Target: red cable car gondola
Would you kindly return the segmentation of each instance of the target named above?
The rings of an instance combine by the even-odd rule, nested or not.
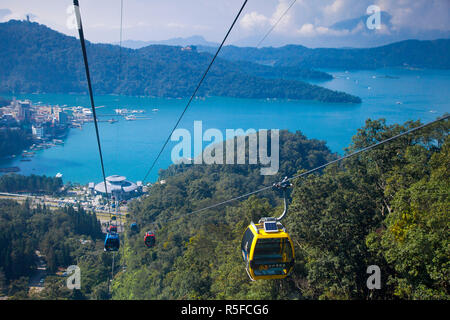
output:
[[[155,244],[156,240],[155,235],[153,231],[149,231],[145,234],[144,239],[144,243],[148,248],[152,248]]]

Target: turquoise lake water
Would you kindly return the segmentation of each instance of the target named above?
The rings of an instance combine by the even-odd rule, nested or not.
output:
[[[361,71],[325,70],[337,77],[330,81],[316,83],[330,89],[343,91],[361,97],[363,102],[357,105],[343,104],[333,104],[303,101],[237,99],[216,97],[194,100],[178,127],[193,131],[193,122],[200,119],[203,123],[203,130],[214,128],[220,129],[225,136],[225,129],[287,129],[291,131],[301,130],[307,137],[325,140],[332,151],[342,153],[344,148],[350,144],[351,138],[364,123],[367,118],[376,119],[385,118],[389,124],[400,123],[410,120],[430,121],[450,111],[450,70],[412,70],[391,68],[372,71]],[[98,109],[97,114],[113,114],[115,108],[140,109],[147,110],[143,116],[152,118],[147,120],[126,121],[121,117],[117,123],[99,123],[100,132],[106,171],[106,175],[119,174],[124,175],[134,181],[142,180],[184,107],[188,99],[173,99],[104,95],[95,95],[96,106],[106,106]],[[63,174],[63,180],[82,183],[101,180],[98,151],[93,123],[87,123],[81,129],[71,129],[64,144],[37,152],[30,162],[21,162],[17,160],[1,161],[0,166],[17,166],[21,168],[20,174],[36,174],[54,176],[59,172]],[[34,103],[40,101],[47,104],[90,107],[88,95],[42,94],[28,94],[15,96],[19,99],[29,98]],[[157,165],[147,180],[151,182],[157,179],[158,168],[166,168],[171,164],[170,153],[176,142],[169,142]],[[151,111],[155,108],[160,109],[155,114]],[[100,117],[106,120],[112,117]]]

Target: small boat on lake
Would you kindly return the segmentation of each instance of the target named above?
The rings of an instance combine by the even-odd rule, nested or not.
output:
[[[22,154],[22,157],[32,157],[34,156],[34,152],[28,152],[24,151]]]

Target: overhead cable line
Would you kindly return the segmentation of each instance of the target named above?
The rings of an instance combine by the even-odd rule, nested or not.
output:
[[[119,49],[119,60],[118,65],[117,80],[118,94],[118,98],[115,100],[119,102],[117,108],[122,108],[122,104],[120,90],[121,90],[122,82],[122,42],[123,20],[123,0],[121,0],[120,3],[120,26]],[[114,159],[117,159],[119,155],[118,149],[120,133],[119,130],[120,129],[118,125],[116,125],[115,130],[116,136],[115,134],[114,149]]]
[[[257,49],[261,44],[268,36],[276,27],[279,23],[284,17],[296,2],[298,0],[294,0],[290,5],[279,18],[276,22],[268,31],[264,36],[258,43],[256,46]]]
[[[123,23],[123,0],[121,0],[121,6],[120,25],[120,29],[119,60],[119,83],[121,82],[122,76],[121,78],[122,68],[122,43]],[[125,263],[125,237],[122,237],[123,241],[122,248],[122,260],[124,264],[123,266],[123,270],[127,269],[126,268]],[[124,233],[123,213],[119,211],[120,215],[120,219],[122,227],[122,232]],[[117,137],[116,142],[117,143],[118,142],[118,138]],[[116,205],[117,209],[120,206]],[[120,94],[119,96],[119,103],[120,101]]]
[[[448,119],[450,115],[446,115],[437,119],[406,131],[379,142],[358,150],[349,154],[319,166],[312,169],[291,177],[284,181],[290,181],[299,178],[304,177],[327,167],[331,165],[352,157],[359,154],[370,150],[401,137],[407,135],[424,128],[441,121]],[[273,184],[254,191],[220,202],[188,213],[184,216],[197,213],[220,206],[240,199],[246,198],[250,196],[272,188]]]
[[[219,53],[228,37],[232,30],[240,15],[248,1],[249,0],[245,0],[234,20],[224,38],[211,61],[200,80],[184,109],[177,121],[175,125],[171,131],[162,147],[147,173],[142,181],[145,182],[148,176],[151,172],[166,146],[170,140],[171,136],[178,126],[180,122],[190,105],[200,87],[209,71]]]
[[[86,75],[89,93],[95,129],[100,160],[100,161],[105,189],[105,191],[108,201],[108,209],[111,219],[111,212],[109,204],[109,197],[107,187],[106,178],[103,159],[102,150],[100,140],[98,125],[95,106],[92,87],[87,56],[84,36],[78,0],[73,0],[73,3],[75,11],[78,28],[79,35],[83,56]]]
[[[119,51],[119,77],[120,79],[121,67],[122,49],[122,40],[123,22],[123,0],[121,0],[121,7],[120,24],[120,34]]]

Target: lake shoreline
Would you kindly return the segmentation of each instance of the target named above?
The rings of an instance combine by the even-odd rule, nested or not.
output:
[[[357,71],[343,70],[329,72],[336,77],[320,84],[331,89],[344,91],[362,97],[362,104],[323,103],[315,101],[298,101],[283,99],[243,99],[216,97],[200,98],[195,99],[178,127],[192,132],[194,121],[202,120],[205,129],[215,128],[223,132],[227,129],[285,129],[293,132],[300,130],[307,138],[325,141],[330,150],[342,155],[344,148],[348,147],[358,128],[363,127],[367,119],[375,119],[386,118],[388,124],[401,123],[410,120],[430,121],[450,110],[450,70],[407,70],[399,68],[388,68],[379,70]],[[107,175],[121,174],[133,181],[142,180],[150,165],[157,155],[176,119],[184,109],[186,101],[182,99],[168,99],[137,96],[95,95],[96,106],[106,106],[97,110],[99,116],[113,113],[116,108],[144,109],[151,119],[139,121],[120,121],[113,124],[105,122],[99,123],[101,139]],[[98,154],[93,123],[88,123],[83,126],[83,130],[71,130],[63,145],[53,147],[37,153],[31,162],[21,163],[16,160],[2,164],[9,167],[19,166],[22,174],[45,174],[52,177],[61,171],[64,180],[84,184],[101,180],[101,173],[98,166]],[[32,94],[18,97],[55,105],[65,105],[90,106],[88,95],[52,94]],[[169,142],[156,167],[166,169],[172,164],[170,154],[176,142]],[[157,168],[147,179],[152,182],[158,179]],[[152,113],[152,109],[158,109],[157,113]],[[383,77],[385,74],[396,78]]]

